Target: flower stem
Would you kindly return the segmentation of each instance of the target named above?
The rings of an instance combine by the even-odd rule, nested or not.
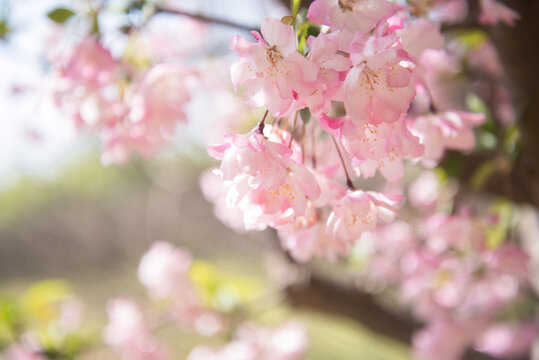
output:
[[[335,146],[340,159],[343,167],[346,178],[346,183],[349,189],[353,190],[357,190],[356,189],[350,177],[341,152],[339,147],[333,135],[331,137]]]
[[[267,109],[263,117],[258,126],[258,127],[257,131],[261,134],[263,135],[263,131],[265,127],[265,121],[267,116],[269,112]]]

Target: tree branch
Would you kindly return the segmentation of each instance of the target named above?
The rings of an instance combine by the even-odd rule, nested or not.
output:
[[[155,7],[155,13],[165,13],[172,14],[189,17],[202,22],[231,27],[246,31],[251,31],[259,29],[261,25],[255,25],[243,24],[228,20],[205,15],[192,13],[181,10],[161,7]]]
[[[379,334],[409,344],[413,333],[423,326],[411,319],[407,319],[390,312],[376,302],[372,295],[362,293],[352,287],[347,287],[313,275],[308,284],[300,286],[291,286],[287,288],[287,298],[293,307],[302,308],[309,308],[346,317],[358,321],[362,325]],[[493,360],[493,357],[471,350],[465,354],[464,360]]]

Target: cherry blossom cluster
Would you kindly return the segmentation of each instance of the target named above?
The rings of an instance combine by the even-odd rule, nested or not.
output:
[[[225,331],[237,330],[235,338],[221,349],[199,346],[193,349],[188,359],[243,359],[247,360],[264,359],[292,360],[301,358],[306,349],[308,341],[303,327],[294,322],[287,323],[276,329],[258,327],[253,324],[245,323],[236,324],[227,320],[228,313],[211,307],[203,298],[197,285],[189,274],[193,260],[188,252],[167,242],[160,241],[154,243],[141,259],[138,270],[139,281],[147,288],[149,297],[153,300],[153,305],[144,305],[126,297],[120,297],[109,300],[107,307],[109,322],[103,332],[104,341],[108,345],[118,350],[126,360],[162,360],[172,358],[173,353],[167,346],[165,341],[160,339],[156,333],[159,329],[172,326],[207,337],[219,335]]]
[[[52,92],[56,102],[75,122],[79,127],[97,130],[103,143],[102,160],[104,164],[116,163],[121,164],[128,160],[132,151],[146,157],[154,155],[161,146],[172,138],[176,126],[187,121],[185,106],[191,99],[189,87],[198,74],[190,67],[177,63],[162,63],[150,67],[138,68],[132,65],[128,66],[111,54],[95,37],[87,36],[69,50],[61,54],[56,63]]]
[[[524,305],[530,302],[529,294],[530,272],[529,256],[507,232],[507,223],[500,211],[474,212],[470,209],[463,209],[454,214],[447,214],[440,210],[453,200],[448,186],[441,184],[434,172],[424,172],[409,188],[408,196],[419,215],[409,222],[397,221],[362,235],[353,252],[353,258],[360,259],[362,277],[367,278],[371,288],[395,291],[402,304],[406,305],[417,320],[426,323],[426,327],[413,335],[414,359],[460,359],[469,347],[496,357],[507,358],[523,356],[530,351],[537,329]]]
[[[500,313],[523,297],[528,285],[528,256],[518,245],[507,242],[496,247],[487,245],[487,221],[465,212],[454,215],[435,214],[425,218],[416,227],[419,231],[414,231],[408,223],[395,222],[372,233],[365,234],[361,241],[370,244],[372,252],[365,272],[377,282],[397,287],[402,302],[410,306],[416,318],[428,324],[426,328],[415,335],[414,342],[418,359],[459,359],[468,347],[473,346],[478,350],[489,353],[494,356],[518,356],[526,354],[529,350],[536,331],[535,327],[525,321],[521,323],[512,320],[500,321]],[[527,341],[499,343],[491,339],[491,328],[506,328],[504,334],[515,336],[523,329],[528,329]],[[445,332],[458,333],[456,338]],[[446,341],[448,335],[453,341]],[[524,320],[527,315],[522,313]]]
[[[403,179],[406,162],[433,168],[441,162],[446,150],[466,152],[474,149],[476,142],[474,130],[486,122],[485,113],[469,112],[464,95],[483,91],[473,83],[462,80],[463,62],[484,72],[486,76],[499,80],[503,77],[497,53],[486,39],[480,47],[470,49],[457,39],[444,37],[440,30],[442,22],[454,23],[462,19],[467,13],[467,1],[410,2],[317,0],[308,9],[306,23],[297,24],[287,19],[264,19],[260,31],[252,31],[255,43],[236,35],[229,43],[238,56],[231,68],[232,81],[236,90],[250,107],[268,109],[258,126],[248,134],[226,134],[224,143],[207,147],[209,154],[222,162],[220,167],[202,177],[202,187],[207,197],[214,202],[217,216],[237,230],[261,230],[269,226],[277,229],[283,245],[298,261],[307,261],[313,256],[333,258],[347,254],[363,232],[375,230],[377,224],[390,222],[397,216],[402,196],[394,185]],[[503,5],[492,1],[483,1],[481,21],[488,23],[504,21],[510,25],[517,15]],[[515,120],[504,86],[497,85],[499,110],[508,125]],[[366,179],[374,177],[379,172],[388,185],[359,189]],[[303,25],[320,33],[306,37],[299,29]]]

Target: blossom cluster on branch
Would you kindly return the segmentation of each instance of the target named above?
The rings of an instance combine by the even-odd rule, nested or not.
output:
[[[229,42],[237,56],[230,69],[232,86],[218,81],[223,66],[210,61],[197,65],[163,60],[141,61],[115,56],[105,47],[98,31],[87,35],[55,61],[53,97],[78,126],[97,130],[103,142],[103,163],[125,163],[133,151],[148,158],[171,139],[178,125],[188,122],[188,108],[201,93],[213,114],[205,132],[221,141],[207,147],[209,155],[220,162],[219,166],[203,173],[200,184],[206,197],[213,202],[216,216],[237,231],[275,229],[282,248],[299,264],[319,257],[334,261],[367,255],[361,271],[367,278],[396,292],[399,298],[426,327],[413,336],[414,355],[418,359],[460,359],[468,347],[499,357],[527,354],[537,330],[526,312],[510,312],[511,307],[530,302],[529,257],[518,243],[507,207],[487,206],[454,199],[455,189],[439,180],[449,152],[470,152],[479,146],[493,147],[507,159],[515,154],[513,132],[517,116],[504,83],[504,71],[495,48],[484,32],[441,32],[443,24],[457,24],[467,16],[467,0],[316,0],[301,13],[294,4],[291,16],[264,19],[259,30],[250,32],[254,41],[235,35]],[[189,275],[193,265],[189,253],[164,242],[154,244],[141,260],[138,277],[160,308],[157,318],[131,299],[119,298],[108,303],[109,322],[104,335],[107,344],[118,349],[126,359],[166,359],[170,352],[154,333],[163,325],[171,323],[209,337],[227,328],[228,314],[206,305]],[[253,324],[233,325],[232,341],[220,348],[196,347],[187,359],[300,359],[308,343],[302,330],[294,322],[273,330],[256,328]],[[480,0],[479,23],[513,25],[520,15],[496,0]],[[243,118],[252,118],[255,113],[261,119],[253,129],[239,134]],[[488,168],[484,168],[473,178],[477,187]]]

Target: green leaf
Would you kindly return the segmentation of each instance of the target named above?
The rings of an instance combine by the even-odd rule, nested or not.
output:
[[[46,14],[52,20],[58,23],[63,23],[65,22],[74,15],[75,15],[75,11],[65,8],[57,8]]]
[[[494,249],[500,246],[505,240],[512,223],[513,215],[513,207],[510,201],[500,198],[496,202],[489,210],[489,212],[497,217],[497,222],[489,225],[486,229],[487,243],[488,248]]]
[[[495,173],[498,169],[495,160],[490,160],[492,161],[487,161],[481,164],[477,169],[473,175],[470,181],[470,185],[473,190],[479,190],[485,183],[491,175]]]
[[[9,26],[8,22],[6,18],[1,18],[0,21],[0,39],[6,39],[10,32],[11,32],[11,28]]]
[[[488,40],[488,36],[486,32],[482,30],[460,30],[462,31],[457,31],[456,36],[465,47],[469,50],[473,50],[477,49],[481,46]]]
[[[291,9],[292,17],[295,19],[299,11],[301,0],[291,0]]]

